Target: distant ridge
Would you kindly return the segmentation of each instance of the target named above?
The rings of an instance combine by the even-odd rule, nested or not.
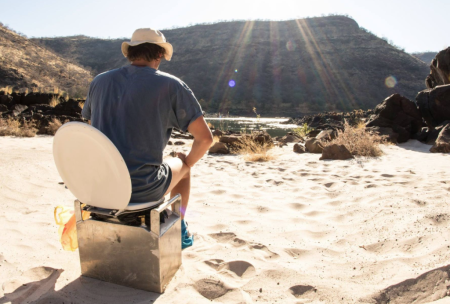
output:
[[[61,56],[12,31],[1,25],[0,26],[0,88],[5,87],[17,88],[40,89],[44,91],[65,91],[74,97],[83,97],[86,93],[86,88],[92,77],[90,72],[76,63],[72,63]]]
[[[354,20],[343,16],[332,16],[285,21],[248,21],[224,22],[208,25],[200,25],[164,31],[165,36],[174,46],[174,55],[171,62],[163,62],[161,69],[183,79],[192,89],[201,102],[205,110],[212,112],[229,112],[233,114],[249,114],[254,106],[263,115],[279,115],[290,116],[326,110],[345,110],[372,108],[392,93],[399,93],[413,100],[417,92],[425,88],[424,80],[429,71],[428,65],[358,26]],[[44,38],[32,39],[60,54],[90,68],[97,73],[128,64],[120,50],[122,39],[108,40],[91,38],[83,36]],[[229,87],[230,80],[234,81],[235,87]]]
[[[413,54],[410,54],[419,59],[428,65],[430,65],[432,60],[434,59],[438,52],[420,52],[418,53],[411,53]]]

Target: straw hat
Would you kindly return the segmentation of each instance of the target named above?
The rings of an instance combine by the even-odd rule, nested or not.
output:
[[[134,46],[139,45],[145,43],[151,43],[156,44],[164,48],[166,52],[164,56],[167,61],[170,61],[173,53],[173,48],[171,44],[167,42],[163,34],[158,30],[153,29],[149,28],[142,28],[136,30],[133,34],[130,42],[123,42],[121,47],[123,55],[126,57],[128,52],[128,46]]]

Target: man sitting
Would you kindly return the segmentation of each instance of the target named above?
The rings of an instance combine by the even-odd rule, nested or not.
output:
[[[122,43],[122,53],[132,64],[100,74],[92,81],[82,113],[83,117],[91,121],[91,124],[107,136],[115,145],[124,159],[130,173],[132,184],[131,202],[144,202],[157,201],[170,192],[171,198],[179,193],[182,197],[181,207],[182,229],[182,248],[193,245],[193,237],[190,236],[184,219],[190,195],[190,170],[208,150],[212,142],[212,136],[202,114],[202,110],[193,93],[185,83],[176,77],[158,70],[163,57],[170,62],[174,49],[159,30],[149,29],[137,29],[133,34],[131,41]],[[176,157],[163,162],[163,152],[169,140],[173,128],[189,131],[195,139],[188,155],[179,152]]]

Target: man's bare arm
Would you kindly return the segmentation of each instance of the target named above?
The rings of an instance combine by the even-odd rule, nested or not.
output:
[[[203,116],[201,116],[198,118],[189,125],[188,130],[194,137],[194,141],[191,150],[184,160],[185,163],[190,167],[194,166],[194,164],[198,162],[208,150],[213,142],[213,138],[210,130]]]

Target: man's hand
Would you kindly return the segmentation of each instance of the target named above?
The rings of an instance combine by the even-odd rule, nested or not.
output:
[[[191,166],[186,162],[186,158],[187,158],[186,154],[185,154],[181,152],[177,152],[176,154],[176,158],[177,157],[182,160],[182,162],[186,164],[187,166],[191,168]]]

